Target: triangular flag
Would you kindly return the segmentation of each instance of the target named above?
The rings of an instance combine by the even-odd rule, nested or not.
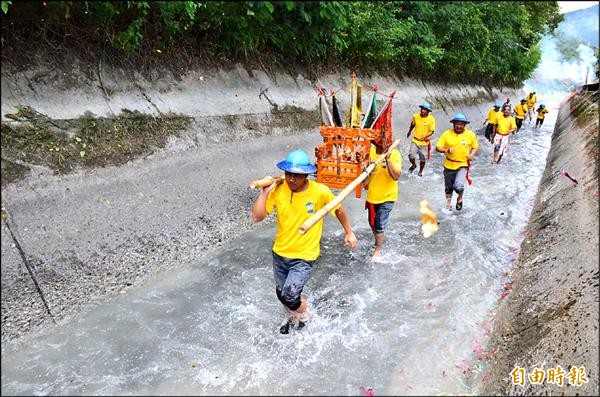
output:
[[[332,115],[334,124],[338,127],[342,127],[344,126],[342,120],[339,110],[339,109],[335,95],[333,95],[332,98]]]
[[[361,127],[360,117],[365,114],[362,110],[362,85],[358,84],[357,79],[353,76],[352,80],[351,89],[350,105],[346,119],[347,125],[351,127]]]
[[[376,97],[376,91],[373,91],[373,94],[371,99],[369,108],[366,114],[366,117],[364,118],[362,128],[371,128],[372,125],[378,112],[377,108]]]
[[[381,133],[380,137],[383,141],[383,147],[385,148],[389,147],[392,143],[393,138],[392,127],[392,105],[393,93],[392,96],[381,111],[373,124],[372,129],[379,129]]]
[[[324,125],[330,126],[334,126],[333,118],[331,113],[328,107],[325,97],[321,94],[319,97],[319,107],[321,118],[321,124]]]

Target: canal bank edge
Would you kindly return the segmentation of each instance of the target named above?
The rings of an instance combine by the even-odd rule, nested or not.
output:
[[[587,92],[572,96],[561,104],[545,169],[521,247],[520,255],[513,269],[512,292],[499,307],[487,350],[493,353],[476,388],[479,395],[599,395],[598,374],[599,310],[598,215],[599,211],[598,180],[598,91],[594,94]],[[545,380],[540,384],[532,384],[527,376],[537,368],[546,371],[559,366],[565,371],[564,383],[561,387]],[[581,375],[580,367],[585,367],[587,382],[578,386],[569,384],[568,374],[573,365]],[[526,375],[523,385],[514,384],[511,373],[515,367],[523,368]],[[577,185],[564,175],[563,171],[578,181]]]

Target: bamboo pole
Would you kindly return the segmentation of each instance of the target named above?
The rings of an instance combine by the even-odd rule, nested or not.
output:
[[[337,196],[309,218],[301,225],[298,231],[300,234],[304,234],[330,211],[347,197],[358,185],[364,181],[378,164],[383,161],[388,153],[400,144],[400,139],[396,139],[384,154],[382,154],[376,161],[372,163],[353,181],[340,192]]]
[[[283,182],[285,178],[282,176],[278,177],[269,177],[258,180],[255,180],[250,183],[250,188],[260,188],[271,185],[274,181],[277,185]]]

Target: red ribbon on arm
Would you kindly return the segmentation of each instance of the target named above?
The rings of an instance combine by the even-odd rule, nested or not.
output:
[[[468,163],[467,170],[466,179],[469,185],[472,185],[472,180],[469,175],[470,171],[471,160],[467,160],[467,165]]]

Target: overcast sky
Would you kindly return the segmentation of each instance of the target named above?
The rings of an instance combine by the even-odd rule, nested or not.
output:
[[[558,1],[561,13],[564,13],[572,11],[579,9],[587,8],[595,5],[599,3],[598,1]]]

